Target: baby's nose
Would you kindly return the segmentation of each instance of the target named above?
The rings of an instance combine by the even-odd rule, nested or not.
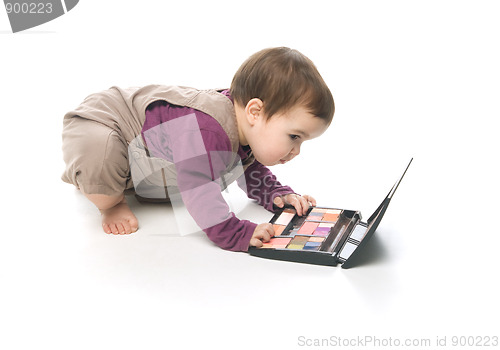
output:
[[[293,157],[291,158],[298,156],[300,153],[300,146],[295,146],[297,147],[294,147],[290,153],[290,155]]]
[[[295,158],[298,154],[299,153],[290,152],[287,157],[287,161],[290,161]]]

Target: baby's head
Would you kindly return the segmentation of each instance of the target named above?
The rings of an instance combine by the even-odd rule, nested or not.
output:
[[[235,103],[235,108],[240,136],[240,142],[251,147],[256,159],[264,165],[272,165],[286,162],[298,155],[302,142],[319,136],[328,128],[332,120],[334,112],[334,101],[331,93],[312,61],[297,51],[284,47],[265,49],[254,54],[245,61],[234,76],[230,91]]]

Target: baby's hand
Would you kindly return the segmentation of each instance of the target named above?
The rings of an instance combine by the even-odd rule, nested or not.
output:
[[[268,223],[261,223],[263,224],[259,224],[255,229],[254,232],[250,241],[250,246],[261,247],[263,246],[263,242],[268,242],[275,234],[272,224]]]
[[[281,208],[286,204],[294,206],[296,210],[298,215],[301,216],[305,214],[309,208],[309,205],[316,206],[316,201],[312,196],[306,195],[301,196],[297,194],[287,194],[287,195],[276,197],[273,202],[277,206]]]

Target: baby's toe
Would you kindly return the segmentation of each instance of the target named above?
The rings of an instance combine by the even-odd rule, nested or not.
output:
[[[119,234],[119,230],[116,224],[110,224],[111,233],[115,235]]]
[[[120,222],[116,224],[117,232],[117,234],[121,234],[119,235],[125,234],[125,229],[122,224],[121,222]]]
[[[129,234],[131,233],[131,229],[130,225],[128,221],[124,221],[122,224],[123,228],[124,229],[123,234]]]
[[[104,232],[108,234],[112,234],[110,233],[112,232],[108,224],[106,223],[104,223],[102,224]]]
[[[138,229],[138,221],[135,217],[133,218],[128,220],[131,230],[130,232],[136,232]]]

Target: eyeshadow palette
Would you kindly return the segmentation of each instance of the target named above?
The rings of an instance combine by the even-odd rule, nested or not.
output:
[[[344,269],[356,265],[356,257],[362,250],[377,228],[386,210],[393,195],[411,163],[413,159],[411,159],[404,172],[380,205],[365,223],[362,219],[360,211],[321,207],[311,207],[304,216],[298,216],[293,207],[286,207],[278,211],[271,220],[276,235],[269,242],[264,242],[261,248],[252,247],[248,250],[250,254],[259,257],[282,260],[323,265],[335,266],[340,263]]]

